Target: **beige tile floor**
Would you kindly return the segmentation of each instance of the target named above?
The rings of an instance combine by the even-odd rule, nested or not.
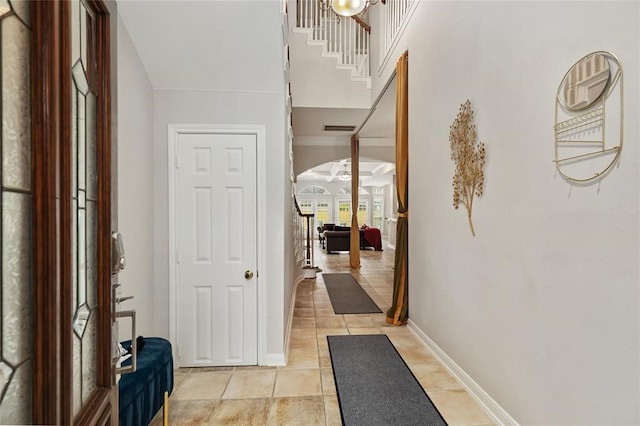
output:
[[[169,423],[175,425],[341,425],[341,419],[326,338],[326,335],[383,333],[387,335],[430,397],[449,425],[491,425],[493,421],[407,327],[397,327],[386,324],[384,314],[358,315],[334,315],[321,273],[314,279],[305,279],[297,288],[287,365],[283,367],[238,367],[184,368],[176,370],[174,391],[170,398]],[[366,250],[361,252],[361,267],[359,271],[350,271],[348,253],[328,255],[316,245],[316,264],[325,272],[351,272],[384,313],[390,305],[392,293],[394,251],[389,249],[381,252]],[[151,424],[162,424],[161,410]]]

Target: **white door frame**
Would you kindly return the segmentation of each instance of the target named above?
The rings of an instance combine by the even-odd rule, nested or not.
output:
[[[257,296],[257,351],[258,365],[266,365],[267,360],[266,351],[266,265],[264,258],[266,251],[265,225],[266,207],[266,160],[265,125],[228,125],[206,124],[168,124],[168,197],[169,221],[169,339],[172,343],[174,362],[174,368],[180,367],[180,362],[178,342],[177,269],[176,228],[176,177],[177,145],[180,134],[248,134],[256,136],[256,157],[257,223],[257,269],[256,274]]]

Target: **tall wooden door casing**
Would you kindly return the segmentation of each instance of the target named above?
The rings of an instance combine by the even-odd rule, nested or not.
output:
[[[115,144],[111,130],[111,68],[110,59],[112,18],[116,3],[88,0],[30,2],[34,49],[31,55],[31,86],[34,192],[34,272],[33,287],[35,315],[34,319],[33,422],[48,424],[109,424],[118,421],[111,415],[116,395],[112,371],[110,241],[112,214],[112,149]]]
[[[176,223],[176,238],[179,261],[177,277],[179,361],[181,366],[257,365],[257,251],[256,134],[224,134],[186,133],[179,135],[177,142]]]

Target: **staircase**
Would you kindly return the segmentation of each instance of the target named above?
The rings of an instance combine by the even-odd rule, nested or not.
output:
[[[370,57],[369,53],[370,45],[370,27],[361,19],[356,17],[350,18],[337,16],[330,8],[323,10],[320,0],[296,0],[296,24],[292,31],[299,33],[305,33],[307,37],[307,44],[311,46],[322,46],[322,57],[336,58],[336,68],[349,70],[351,80],[365,82],[367,90],[371,88],[370,65]]]

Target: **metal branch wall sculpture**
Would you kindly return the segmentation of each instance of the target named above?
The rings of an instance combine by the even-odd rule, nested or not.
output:
[[[462,203],[466,208],[472,234],[475,238],[475,232],[472,220],[472,212],[474,196],[480,197],[483,193],[484,185],[485,144],[478,141],[473,111],[469,99],[460,108],[458,115],[450,128],[450,134],[449,138],[451,150],[451,159],[455,162],[456,166],[453,182],[453,205],[456,210]]]

